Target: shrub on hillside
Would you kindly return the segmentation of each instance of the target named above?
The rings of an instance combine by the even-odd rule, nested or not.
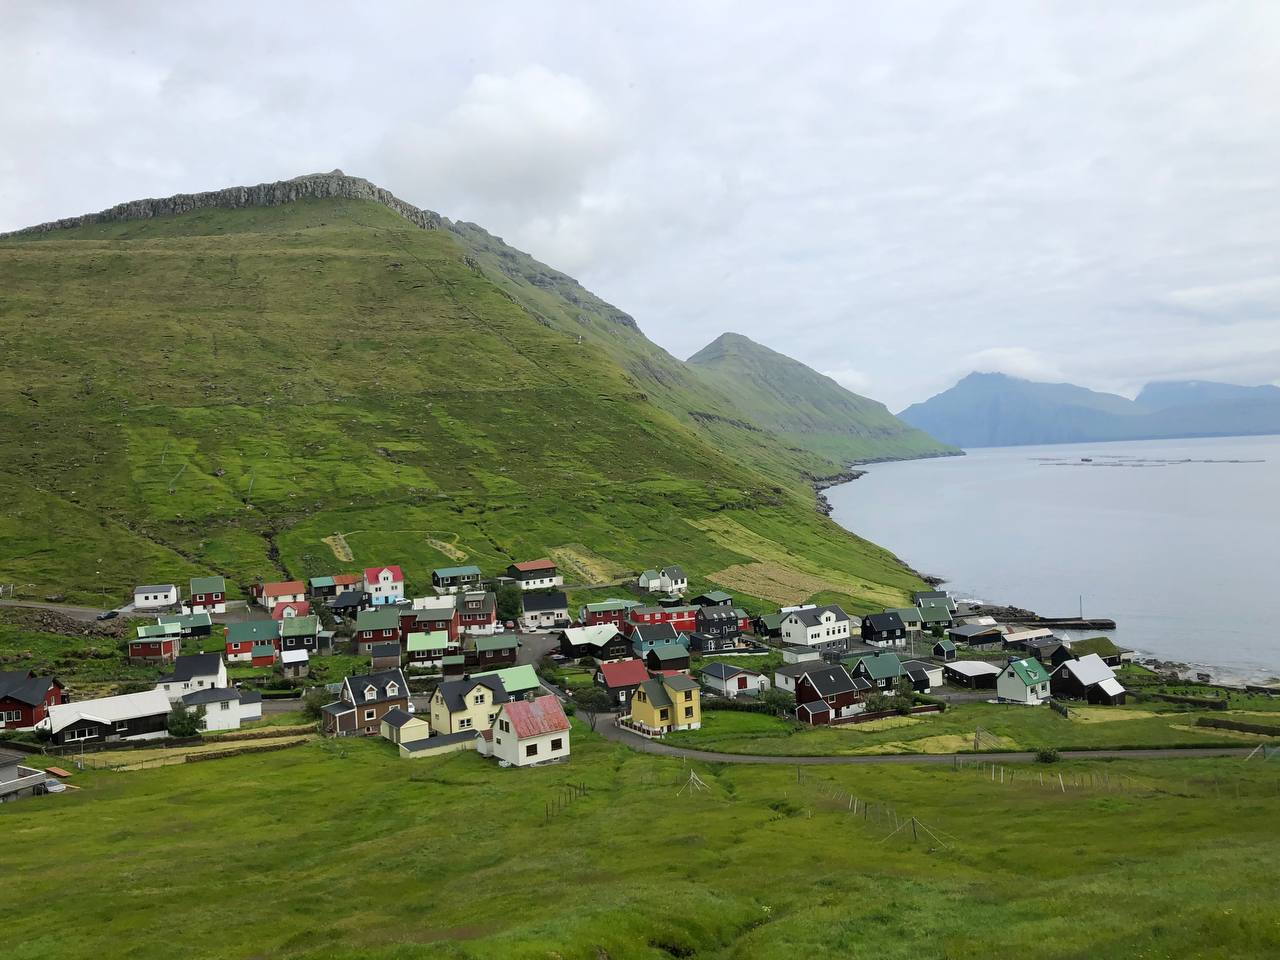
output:
[[[1047,747],[1043,747],[1036,750],[1035,760],[1037,763],[1050,764],[1059,762],[1060,756],[1058,749]]]

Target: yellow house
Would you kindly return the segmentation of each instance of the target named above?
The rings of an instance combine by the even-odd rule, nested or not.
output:
[[[674,675],[647,680],[641,683],[631,699],[631,722],[651,735],[660,735],[672,730],[698,729],[701,723],[700,688],[697,682],[684,675]]]
[[[433,695],[430,705],[430,727],[432,735],[442,735],[490,729],[501,705],[509,699],[501,681],[494,675],[441,683]]]

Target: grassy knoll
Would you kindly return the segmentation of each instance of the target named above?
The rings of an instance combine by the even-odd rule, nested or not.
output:
[[[678,745],[730,753],[793,756],[870,754],[874,753],[949,752],[972,748],[974,732],[979,726],[1008,749],[1069,748],[1235,744],[1219,730],[1193,726],[1198,715],[1234,716],[1230,713],[1179,710],[1151,703],[1115,708],[1084,708],[1079,715],[1066,719],[1048,709],[984,703],[964,703],[950,706],[943,714],[916,714],[908,725],[859,725],[813,728],[765,715],[706,710],[701,729],[670,734],[667,740]]]
[[[6,869],[23,880],[0,889],[8,960],[172,957],[178,929],[183,957],[380,958],[795,958],[986,958],[994,953],[1042,957],[1264,957],[1280,951],[1272,892],[1280,876],[1280,835],[1274,829],[1280,771],[1265,763],[1184,760],[1059,765],[1066,777],[1103,770],[1132,784],[1126,792],[1045,790],[1029,775],[1002,786],[975,772],[941,767],[858,767],[797,771],[788,767],[694,765],[709,791],[676,796],[688,770],[679,761],[636,754],[577,730],[570,762],[533,770],[502,770],[473,754],[406,763],[385,742],[315,743],[279,752],[127,773],[78,772],[79,793],[0,807]],[[886,838],[893,822],[852,816],[844,802],[824,799],[837,789],[889,806],[946,834],[948,847]],[[544,806],[565,782],[586,783],[591,791],[545,825]]]
[[[0,416],[0,494],[8,507],[0,517],[0,582],[15,582],[21,597],[58,592],[86,603],[124,594],[137,581],[180,582],[197,573],[222,572],[234,597],[257,576],[302,577],[391,560],[404,565],[412,591],[426,589],[429,568],[467,560],[495,573],[514,558],[559,555],[571,574],[612,579],[658,563],[679,562],[695,576],[739,589],[748,603],[833,590],[855,609],[902,600],[918,583],[892,556],[817,515],[805,473],[833,472],[839,465],[733,416],[733,403],[646,339],[627,318],[573,284],[468,225],[421,231],[377,203],[312,199],[272,209],[216,210],[0,240]]]

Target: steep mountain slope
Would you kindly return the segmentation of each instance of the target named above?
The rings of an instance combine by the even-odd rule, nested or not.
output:
[[[732,425],[732,406],[565,278],[542,286],[496,268],[505,248],[482,250],[475,231],[422,212],[411,218],[361,182],[335,174],[235,192],[219,201],[187,197],[0,239],[0,497],[0,581],[17,583],[19,595],[118,596],[135,582],[181,580],[198,571],[217,570],[241,585],[261,575],[302,576],[391,560],[405,563],[413,589],[422,589],[429,568],[467,558],[489,569],[548,552],[561,558],[572,580],[596,582],[656,563],[680,561],[698,577],[764,599],[843,596],[858,610],[896,599],[917,582],[892,556],[818,516],[803,470],[830,462],[792,450],[756,425]],[[587,303],[579,320],[571,296]]]
[[[801,448],[845,463],[884,457],[926,456],[957,452],[896,418],[881,403],[859,396],[801,363],[735,333],[725,333],[687,360],[699,374],[732,400],[740,415],[781,435]]]
[[[997,374],[972,373],[946,391],[901,412],[900,418],[949,443],[969,447],[1138,439],[1265,434],[1280,432],[1280,391],[1273,387],[1248,388],[1225,384],[1153,384],[1144,389],[1136,401],[1067,384],[1039,383]]]

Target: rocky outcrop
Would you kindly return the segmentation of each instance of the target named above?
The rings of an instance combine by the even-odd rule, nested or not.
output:
[[[160,199],[143,199],[120,204],[97,213],[67,218],[17,230],[0,236],[23,236],[100,223],[130,221],[184,213],[205,208],[238,208],[278,206],[308,198],[336,198],[373,201],[381,204],[423,229],[439,229],[445,224],[444,219],[434,212],[422,210],[401,200],[388,191],[362,178],[347,176],[340,169],[328,173],[311,174],[284,181],[191,194],[180,194]]]

